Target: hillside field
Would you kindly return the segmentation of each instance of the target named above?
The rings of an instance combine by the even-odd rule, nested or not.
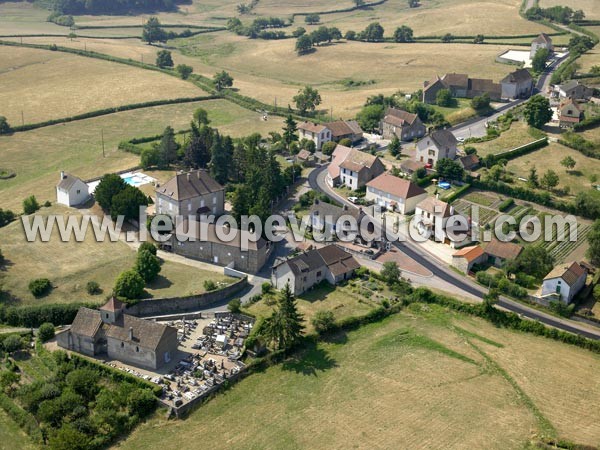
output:
[[[110,292],[118,275],[135,264],[136,252],[125,243],[120,241],[114,242],[97,242],[91,229],[83,242],[62,242],[56,227],[49,243],[26,241],[20,219],[3,228],[0,237],[0,247],[7,262],[6,269],[0,272],[0,283],[13,299],[9,299],[8,304],[26,305],[43,303],[92,302],[101,303]],[[158,278],[146,287],[148,295],[156,298],[173,296],[188,295],[205,292],[203,284],[205,280],[230,283],[232,279],[216,272],[210,272],[190,266],[169,261],[164,261]],[[49,278],[55,287],[49,295],[36,300],[27,288],[29,280],[42,277]],[[46,216],[50,214],[73,215],[79,216],[79,212],[60,206],[39,210],[40,215]],[[87,281],[97,281],[104,292],[100,295],[89,295],[86,291]]]
[[[210,438],[215,448],[391,448],[400,443],[409,448],[480,448],[519,449],[540,435],[557,436],[584,444],[597,445],[600,439],[597,405],[600,400],[600,380],[596,374],[599,356],[576,348],[544,339],[496,328],[483,321],[448,312],[436,306],[415,305],[406,312],[377,324],[370,325],[305,350],[302,355],[249,377],[201,407],[184,421],[165,421],[161,412],[117,446],[123,449],[163,449],[175,442],[181,450],[196,448],[198,442]]]
[[[1,166],[16,172],[17,176],[7,180],[0,180],[0,206],[21,212],[21,201],[32,193],[42,202],[46,200],[55,201],[55,189],[60,171],[64,170],[86,179],[139,165],[139,156],[118,150],[118,142],[136,137],[150,136],[162,133],[168,124],[176,130],[188,128],[194,111],[201,106],[208,111],[212,126],[217,128],[223,133],[238,137],[258,132],[266,135],[270,131],[280,131],[284,119],[273,117],[264,122],[259,113],[250,111],[225,100],[212,100],[201,102],[162,106],[122,112],[85,120],[47,127],[0,137],[2,152]],[[104,135],[106,158],[102,155],[101,130]]]

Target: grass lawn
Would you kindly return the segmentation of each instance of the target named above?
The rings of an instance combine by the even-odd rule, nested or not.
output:
[[[314,331],[311,320],[317,311],[324,310],[333,310],[336,319],[341,319],[352,316],[363,315],[377,305],[375,301],[368,299],[359,293],[357,288],[351,285],[341,286],[335,288],[328,284],[323,284],[297,297],[297,303],[300,313],[304,315],[304,324],[307,331]],[[267,317],[273,309],[274,305],[273,301],[268,301],[262,300],[248,307],[249,312],[257,316]],[[273,298],[277,298],[277,293],[273,293]],[[358,283],[358,279],[353,282]]]
[[[519,449],[542,430],[579,443],[595,445],[600,438],[599,412],[595,406],[600,402],[600,381],[596,373],[600,357],[580,349],[544,339],[496,328],[481,320],[450,313],[436,306],[415,305],[408,311],[379,323],[366,326],[310,348],[286,362],[249,377],[195,411],[185,421],[166,421],[162,410],[119,445],[124,449],[166,448],[175,441],[181,450],[196,448],[198,441],[209,436],[220,436],[213,441],[216,448],[392,448],[400,443],[408,448],[480,448]],[[256,433],[267,428],[269,433]]]
[[[471,101],[470,99],[457,98],[455,107],[442,107],[434,105],[434,109],[442,113],[446,119],[452,124],[460,123],[468,119],[477,115],[476,111],[470,105]]]
[[[549,146],[509,161],[507,167],[509,171],[514,173],[516,177],[522,177],[527,178],[530,167],[535,166],[540,177],[549,169],[553,170],[558,174],[560,179],[559,188],[569,186],[571,195],[575,195],[580,192],[590,189],[591,185],[589,178],[592,174],[600,174],[600,160],[586,157],[577,151],[561,145],[557,143],[551,143]],[[577,163],[573,171],[566,171],[564,167],[560,165],[560,161],[567,156],[571,156]],[[515,179],[515,183],[525,185],[520,181]]]
[[[3,114],[11,124],[21,124],[21,111],[26,123],[34,123],[57,118],[71,116],[108,107],[153,100],[206,95],[204,91],[187,82],[161,73],[145,70],[124,65],[60,52],[23,48],[0,46],[0,83],[4,87],[0,93],[0,102]]]
[[[4,442],[7,446],[3,448],[10,448],[16,450],[32,450],[38,448],[21,429],[13,419],[2,409],[0,409],[0,442]],[[6,444],[10,442],[10,445]]]
[[[60,170],[65,170],[85,179],[139,165],[139,156],[117,150],[118,142],[134,137],[160,134],[168,124],[177,130],[188,128],[194,110],[201,107],[208,111],[212,126],[216,127],[223,133],[238,137],[255,132],[266,133],[272,130],[281,130],[282,118],[271,117],[267,122],[261,120],[260,114],[255,113],[224,100],[213,100],[203,102],[164,106],[117,113],[96,118],[43,128],[0,138],[2,149],[2,167],[16,172],[17,176],[8,180],[0,180],[0,206],[21,212],[21,200],[34,193],[40,201],[55,200],[55,188]],[[102,157],[101,130],[104,134],[106,157]]]
[[[83,242],[61,242],[56,229],[49,243],[35,242],[27,242],[19,220],[3,228],[0,237],[0,247],[7,261],[6,269],[0,272],[0,280],[9,294],[16,298],[12,300],[15,304],[60,303],[87,301],[100,303],[111,291],[117,276],[124,270],[133,266],[137,254],[124,242],[96,242],[91,231]],[[158,279],[148,286],[147,291],[151,297],[166,297],[205,292],[203,283],[207,278],[217,282],[233,280],[219,273],[203,271],[193,267],[172,262],[165,261]],[[48,277],[55,287],[49,295],[40,299],[35,299],[28,289],[30,279]],[[70,215],[79,213],[60,206],[55,206],[40,210],[41,215],[56,214]],[[86,293],[86,283],[91,280],[98,282],[103,290],[103,295],[91,296]]]
[[[505,131],[497,138],[486,142],[476,143],[469,143],[465,145],[476,147],[479,156],[482,157],[490,154],[494,154],[509,150],[536,140],[529,132],[529,127],[525,122],[519,121],[517,122],[513,122],[509,130]]]

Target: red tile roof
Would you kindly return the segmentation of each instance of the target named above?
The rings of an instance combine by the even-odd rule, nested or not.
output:
[[[388,173],[385,173],[367,183],[367,187],[374,188],[399,198],[406,199],[415,197],[427,193],[424,189],[409,181],[392,175]]]

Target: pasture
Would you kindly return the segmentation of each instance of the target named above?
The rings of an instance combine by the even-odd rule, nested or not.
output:
[[[556,6],[566,6],[570,7],[574,10],[583,10],[585,14],[585,18],[595,20],[600,19],[600,11],[598,3],[596,0],[540,0],[540,7],[545,8]]]
[[[25,123],[35,123],[79,114],[108,107],[154,100],[205,95],[204,91],[185,81],[161,73],[136,68],[125,65],[60,52],[23,48],[0,46],[0,83],[3,87],[0,96],[1,114],[6,116],[10,124],[21,124],[22,112]]]
[[[211,100],[202,102],[162,106],[122,112],[90,119],[42,128],[35,130],[0,137],[2,149],[2,166],[16,172],[17,176],[7,180],[0,180],[0,204],[5,208],[21,211],[21,201],[33,193],[41,202],[55,199],[55,188],[60,170],[64,170],[86,179],[138,165],[140,156],[120,151],[117,147],[119,142],[136,137],[160,134],[170,124],[175,130],[188,129],[194,110],[201,107],[208,111],[212,126],[217,128],[223,133],[238,137],[257,132],[264,134],[282,128],[282,118],[272,117],[266,122],[261,120],[260,114],[242,108],[226,100]],[[102,151],[101,131],[104,135],[105,158]]]
[[[136,252],[124,242],[97,242],[91,229],[83,242],[62,242],[56,228],[53,233],[50,242],[27,242],[20,219],[4,227],[0,236],[0,247],[7,261],[6,269],[0,272],[0,280],[9,296],[8,304],[26,305],[44,303],[62,303],[86,301],[100,303],[110,294],[116,278],[122,271],[134,265]],[[204,292],[203,282],[209,278],[215,282],[228,282],[232,280],[219,273],[205,271],[192,266],[165,261],[158,278],[146,287],[147,293],[153,297],[163,297],[185,295]],[[45,277],[51,280],[55,287],[48,296],[36,300],[27,288],[28,284],[31,279]],[[43,208],[39,213],[45,216],[50,214],[71,215],[80,216],[78,211],[60,206],[54,206],[50,208]],[[86,283],[91,280],[98,282],[103,291],[102,295],[89,295],[86,290]]]
[[[523,121],[512,122],[510,129],[502,133],[499,137],[485,142],[475,143],[468,143],[467,146],[471,146],[477,149],[477,154],[481,157],[506,151],[536,140],[530,133],[528,125]]]
[[[540,178],[547,170],[552,169],[557,173],[560,179],[559,189],[568,186],[572,195],[588,190],[592,187],[589,178],[591,175],[600,173],[600,160],[595,159],[584,156],[580,152],[556,143],[551,143],[548,146],[509,161],[507,166],[507,170],[515,174],[516,177],[528,178],[529,168],[535,166]],[[560,163],[561,160],[570,155],[576,162],[575,168],[568,172]],[[523,182],[516,180],[515,182],[520,185],[524,185]]]
[[[599,356],[556,342],[496,328],[481,320],[455,314],[435,306],[415,305],[399,315],[345,334],[307,349],[290,360],[249,377],[201,407],[184,421],[166,421],[162,412],[139,428],[118,447],[125,449],[165,448],[175,441],[182,450],[195,448],[198,441],[210,438],[216,448],[391,448],[399,442],[410,448],[523,448],[532,439],[544,432],[585,444],[595,445],[600,438],[597,404],[600,400],[600,382],[596,373]],[[260,434],[255,430],[270,430]],[[573,381],[574,370],[578,375]]]

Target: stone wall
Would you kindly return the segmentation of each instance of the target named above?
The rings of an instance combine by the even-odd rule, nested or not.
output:
[[[222,289],[192,296],[143,300],[134,305],[127,308],[125,312],[133,316],[144,317],[184,313],[190,311],[196,311],[217,302],[222,301],[233,295],[249,285],[246,277]]]

